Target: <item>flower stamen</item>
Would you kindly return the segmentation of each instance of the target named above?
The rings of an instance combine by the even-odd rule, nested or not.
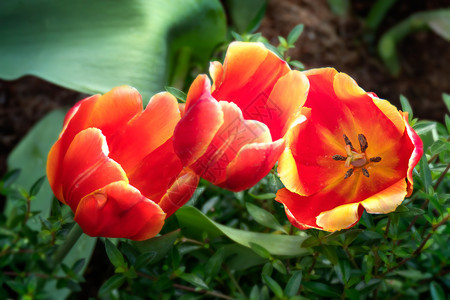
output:
[[[338,154],[332,156],[333,160],[338,161],[345,161],[345,167],[351,167],[345,174],[344,179],[349,178],[354,172],[356,168],[361,168],[361,172],[365,177],[369,178],[370,175],[368,169],[365,167],[371,162],[377,163],[381,161],[381,157],[377,156],[369,159],[366,155],[366,151],[368,148],[368,143],[366,137],[362,134],[358,134],[358,140],[360,147],[360,152],[356,151],[351,142],[349,138],[343,133],[345,144],[346,157]]]

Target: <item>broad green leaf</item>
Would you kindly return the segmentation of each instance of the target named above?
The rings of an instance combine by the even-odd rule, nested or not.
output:
[[[10,154],[7,161],[8,165],[8,169],[22,169],[15,183],[16,184],[29,190],[37,180],[46,174],[46,163],[48,153],[52,145],[57,139],[62,127],[65,112],[61,110],[55,110],[47,115],[38,123],[31,130],[13,150]],[[31,201],[31,211],[41,211],[40,216],[46,219],[49,215],[52,202],[53,193],[51,190],[47,180],[45,182],[36,196],[35,200]],[[31,228],[38,230],[40,225],[38,218],[33,218],[28,223]],[[9,199],[6,208],[6,212],[9,212],[12,207]]]
[[[241,270],[245,270],[254,266],[260,265],[268,261],[267,260],[258,255],[252,250],[246,247],[239,244],[233,243],[224,246],[225,253],[226,259],[225,257],[225,262],[228,268],[232,270],[240,271]]]
[[[302,279],[302,271],[295,271],[289,280],[285,288],[285,294],[287,297],[291,297],[295,296],[298,292]]]
[[[155,263],[164,258],[167,253],[171,250],[176,240],[179,235],[179,230],[175,230],[164,235],[155,237],[144,241],[132,241],[131,243],[139,252],[144,253],[154,252],[155,254],[154,258],[149,263]]]
[[[287,43],[290,45],[293,45],[298,39],[302,33],[304,29],[304,25],[302,24],[298,24],[300,25],[297,25],[292,29],[288,35],[287,39]]]
[[[274,216],[274,215],[267,211],[255,205],[250,203],[246,203],[246,206],[249,213],[253,218],[255,221],[262,225],[270,228],[275,230],[279,230],[285,233],[287,233]]]
[[[424,155],[419,162],[420,168],[420,176],[423,182],[425,191],[428,195],[429,190],[432,186],[432,178],[430,169],[425,155]]]
[[[450,112],[450,94],[444,93],[442,94],[443,100],[446,106],[448,111]]]
[[[32,74],[68,88],[88,93],[103,93],[118,85],[130,85],[138,89],[146,102],[155,93],[163,90],[178,63],[178,57],[181,49],[190,53],[189,59],[205,64],[209,59],[214,48],[224,41],[226,29],[224,11],[218,0],[130,0],[124,1],[102,0],[84,0],[70,1],[48,0],[35,0],[33,1],[0,1],[0,77],[8,80],[15,79],[27,74]]]
[[[251,249],[257,254],[262,257],[268,259],[272,258],[271,257],[270,252],[268,251],[263,247],[257,244],[250,242],[249,244]]]
[[[283,297],[283,291],[279,284],[273,279],[269,276],[265,274],[262,275],[263,280],[272,291],[275,295],[276,297],[281,298]]]
[[[437,283],[433,281],[433,282],[430,283],[430,290],[431,296],[433,300],[442,300],[446,299],[446,295],[444,289]],[[448,294],[447,295],[448,297]]]
[[[116,268],[118,267],[122,267],[126,264],[124,258],[122,254],[118,249],[109,239],[105,239],[105,247],[106,253],[108,257],[111,262]]]
[[[225,0],[223,4],[227,7],[227,11],[229,12],[232,23],[238,33],[246,33],[254,31],[259,25],[264,15],[268,0],[248,0],[244,1],[238,0]]]
[[[344,16],[348,13],[350,6],[350,0],[327,0],[328,5],[333,13],[339,16]]]
[[[182,101],[182,102],[186,102],[187,95],[185,93],[178,89],[173,87],[170,87],[166,86],[165,88],[167,92],[168,92],[178,99]]]
[[[221,267],[224,260],[225,254],[225,250],[223,247],[218,249],[216,253],[210,258],[206,265],[205,272],[206,270],[207,278],[213,279],[218,273]]]
[[[202,289],[208,290],[209,288],[207,284],[198,276],[194,274],[191,274],[185,273],[180,275],[180,278],[192,284],[193,285],[198,287]]]
[[[301,243],[306,239],[302,236],[292,236],[260,233],[252,232],[236,229],[216,223],[203,214],[194,207],[184,206],[175,213],[185,235],[201,240],[202,234],[205,231],[210,239],[224,235],[237,243],[250,248],[250,243],[256,244],[266,249],[271,255],[294,256],[307,255],[309,251],[300,247]]]
[[[332,286],[328,284],[325,284],[321,282],[308,281],[304,281],[306,282],[303,282],[303,286],[308,290],[309,290],[318,295],[325,297],[336,297],[340,298],[341,295],[339,291]]]
[[[400,94],[400,98],[401,106],[403,111],[408,113],[408,121],[410,124],[413,118],[413,111],[410,104],[408,99],[405,96],[401,95]]]
[[[98,293],[99,297],[103,298],[105,296],[115,289],[120,287],[124,282],[126,278],[123,274],[115,274],[106,281],[100,288]]]
[[[450,11],[449,7],[444,9],[441,9],[416,13],[394,26],[385,33],[383,34],[378,43],[378,52],[388,70],[394,75],[399,75],[400,71],[400,65],[397,52],[397,46],[405,37],[414,32],[428,28],[430,28],[446,40],[450,40]]]

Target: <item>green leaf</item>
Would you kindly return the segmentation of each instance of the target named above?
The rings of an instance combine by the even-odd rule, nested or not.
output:
[[[122,1],[100,0],[81,0],[65,2],[54,0],[38,0],[25,2],[9,1],[0,1],[0,77],[9,80],[30,74],[38,76],[62,86],[87,93],[103,93],[109,91],[112,87],[125,84],[133,86],[138,89],[146,102],[155,93],[163,90],[171,74],[169,69],[177,66],[178,49],[189,49],[193,60],[202,63],[207,63],[215,47],[224,41],[226,30],[225,15],[220,2],[216,0],[136,0]]]
[[[287,270],[285,266],[282,262],[282,261],[278,259],[274,259],[272,262],[272,266],[279,272],[282,274],[286,275],[287,274]]]
[[[104,297],[108,295],[109,293],[115,289],[119,288],[124,282],[126,278],[126,277],[121,274],[116,274],[111,277],[105,282],[102,285],[99,290],[98,295],[100,297]]]
[[[65,112],[61,110],[55,110],[47,115],[33,127],[17,146],[13,150],[7,158],[8,169],[22,169],[21,173],[15,182],[19,186],[24,187],[28,189],[32,187],[42,176],[46,174],[46,166],[47,156],[53,143],[56,141],[62,128]],[[36,197],[36,200],[31,202],[31,211],[39,211],[41,216],[46,219],[49,215],[52,203],[53,193],[46,179],[39,193]],[[27,223],[33,230],[39,230],[40,223],[38,218],[32,218]],[[6,205],[5,213],[8,214],[12,207],[11,202],[9,198]]]
[[[448,111],[450,112],[450,94],[444,93],[443,92],[442,97],[444,102],[446,106]]]
[[[295,271],[289,280],[285,288],[285,294],[287,297],[291,297],[295,296],[298,292],[302,279],[302,271]]]
[[[257,29],[264,15],[267,4],[267,0],[248,0],[244,1],[238,0],[225,0],[223,4],[227,7],[227,11],[229,12],[231,21],[237,32],[242,33],[251,32]]]
[[[224,235],[239,244],[250,248],[250,243],[256,244],[266,249],[271,255],[290,256],[297,256],[309,254],[308,250],[300,248],[301,243],[305,240],[305,236],[293,236],[270,234],[252,232],[236,229],[216,223],[210,219],[194,207],[182,206],[175,214],[185,235],[196,239],[201,240],[203,231],[207,233],[209,238],[213,239],[213,238]]]
[[[404,38],[410,34],[417,31],[429,28],[433,30],[442,37],[447,40],[450,40],[450,11],[449,7],[444,9],[440,9],[416,13],[392,27],[380,37],[378,44],[378,52],[388,70],[394,75],[399,75],[400,71],[400,65],[397,52],[397,47]]]
[[[206,265],[205,271],[207,275],[207,277],[212,279],[213,278],[217,275],[220,270],[221,267],[224,260],[225,254],[225,249],[222,247],[217,250],[214,254],[208,261]]]
[[[430,146],[430,154],[432,155],[439,154],[442,152],[446,151],[450,151],[450,142],[449,142],[445,140],[441,139],[436,141]]]
[[[333,13],[339,16],[343,16],[346,15],[349,10],[350,6],[350,0],[327,0],[327,2],[330,8]]]
[[[433,281],[433,282],[430,283],[430,293],[433,300],[444,300],[446,299],[446,295],[444,289],[437,283]]]
[[[339,297],[340,299],[341,294],[339,291],[329,284],[325,284],[320,282],[306,281],[304,283],[303,281],[303,286],[307,289],[320,296],[327,297]]]
[[[337,274],[339,279],[344,285],[349,281],[351,273],[351,267],[349,261],[345,259],[339,259],[337,265],[335,266],[335,270]]]
[[[413,118],[413,113],[412,108],[408,100],[405,96],[401,95],[400,94],[400,98],[401,106],[403,111],[408,113],[408,121],[410,124]]]
[[[19,169],[14,169],[10,171],[9,171],[2,177],[1,182],[2,183],[1,187],[4,188],[9,187],[19,176],[21,172],[21,170]]]
[[[295,60],[291,61],[290,60],[289,64],[301,71],[304,70],[305,70],[305,68],[304,64],[299,61]]]
[[[304,29],[304,25],[302,24],[298,24],[292,29],[288,35],[287,40],[288,45],[294,45],[302,33]]]
[[[276,297],[281,298],[283,297],[283,291],[280,285],[273,279],[268,275],[264,274],[262,276],[263,280],[266,284],[272,291],[275,295]]]
[[[268,251],[263,247],[257,244],[250,242],[249,244],[251,249],[257,254],[263,258],[270,259],[271,259],[271,255],[269,251]]]
[[[246,206],[249,213],[257,223],[275,230],[279,230],[285,233],[287,233],[274,216],[274,215],[267,211],[255,205],[250,203],[246,203]]]
[[[33,196],[37,195],[46,179],[46,178],[45,174],[44,176],[40,177],[32,186],[30,189],[29,195],[32,196]]]
[[[166,85],[165,90],[171,94],[175,97],[183,102],[186,102],[187,95],[182,91],[174,87],[169,87],[167,86]]]
[[[154,259],[157,253],[154,251],[149,251],[151,252],[146,252],[141,254],[136,258],[136,262],[134,263],[134,267],[137,269],[144,267],[151,263]]]
[[[125,260],[122,254],[118,249],[109,239],[105,239],[105,249],[108,257],[111,262],[116,268],[120,267],[124,267],[126,265]]]
[[[179,235],[180,229],[173,231],[161,236],[159,236],[143,241],[132,241],[131,243],[139,252],[144,253],[149,253],[147,252],[155,253],[154,258],[148,263],[155,263],[159,261],[166,256],[166,255],[172,248],[176,240]]]
[[[180,278],[192,284],[193,285],[205,290],[208,290],[209,288],[207,284],[198,276],[194,274],[193,274],[184,273],[180,275]]]
[[[419,163],[420,167],[420,176],[423,182],[425,191],[428,194],[431,187],[432,182],[432,178],[430,169],[425,155],[421,158],[421,159]]]

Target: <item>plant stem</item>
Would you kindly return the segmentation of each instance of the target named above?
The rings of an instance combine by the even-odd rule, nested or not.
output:
[[[175,288],[180,289],[191,292],[202,293],[202,294],[228,300],[234,299],[234,298],[227,296],[216,291],[212,291],[198,290],[194,288],[187,286],[182,285],[174,283],[171,285]]]
[[[83,233],[83,232],[80,226],[79,226],[76,222],[74,226],[71,230],[67,237],[65,242],[59,246],[55,253],[53,257],[53,266],[55,266],[61,263],[62,261],[70,251],[79,238]]]

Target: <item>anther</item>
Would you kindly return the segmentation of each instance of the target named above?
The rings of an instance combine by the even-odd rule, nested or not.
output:
[[[337,161],[345,161],[347,158],[343,156],[339,155],[333,155],[333,156],[332,158]]]
[[[380,162],[381,161],[381,157],[372,157],[371,159],[370,157],[370,162]]]
[[[367,169],[363,168],[362,167],[362,171],[363,175],[369,178],[369,173]]]
[[[361,150],[361,152],[365,152],[368,147],[368,144],[366,139],[364,135],[362,134],[358,134],[358,138]]]
[[[349,178],[353,173],[353,168],[352,168],[348,170],[345,175],[344,178],[345,179]]]
[[[356,151],[349,139],[344,133],[343,136],[346,146],[347,145],[351,147],[349,148],[353,151]]]

